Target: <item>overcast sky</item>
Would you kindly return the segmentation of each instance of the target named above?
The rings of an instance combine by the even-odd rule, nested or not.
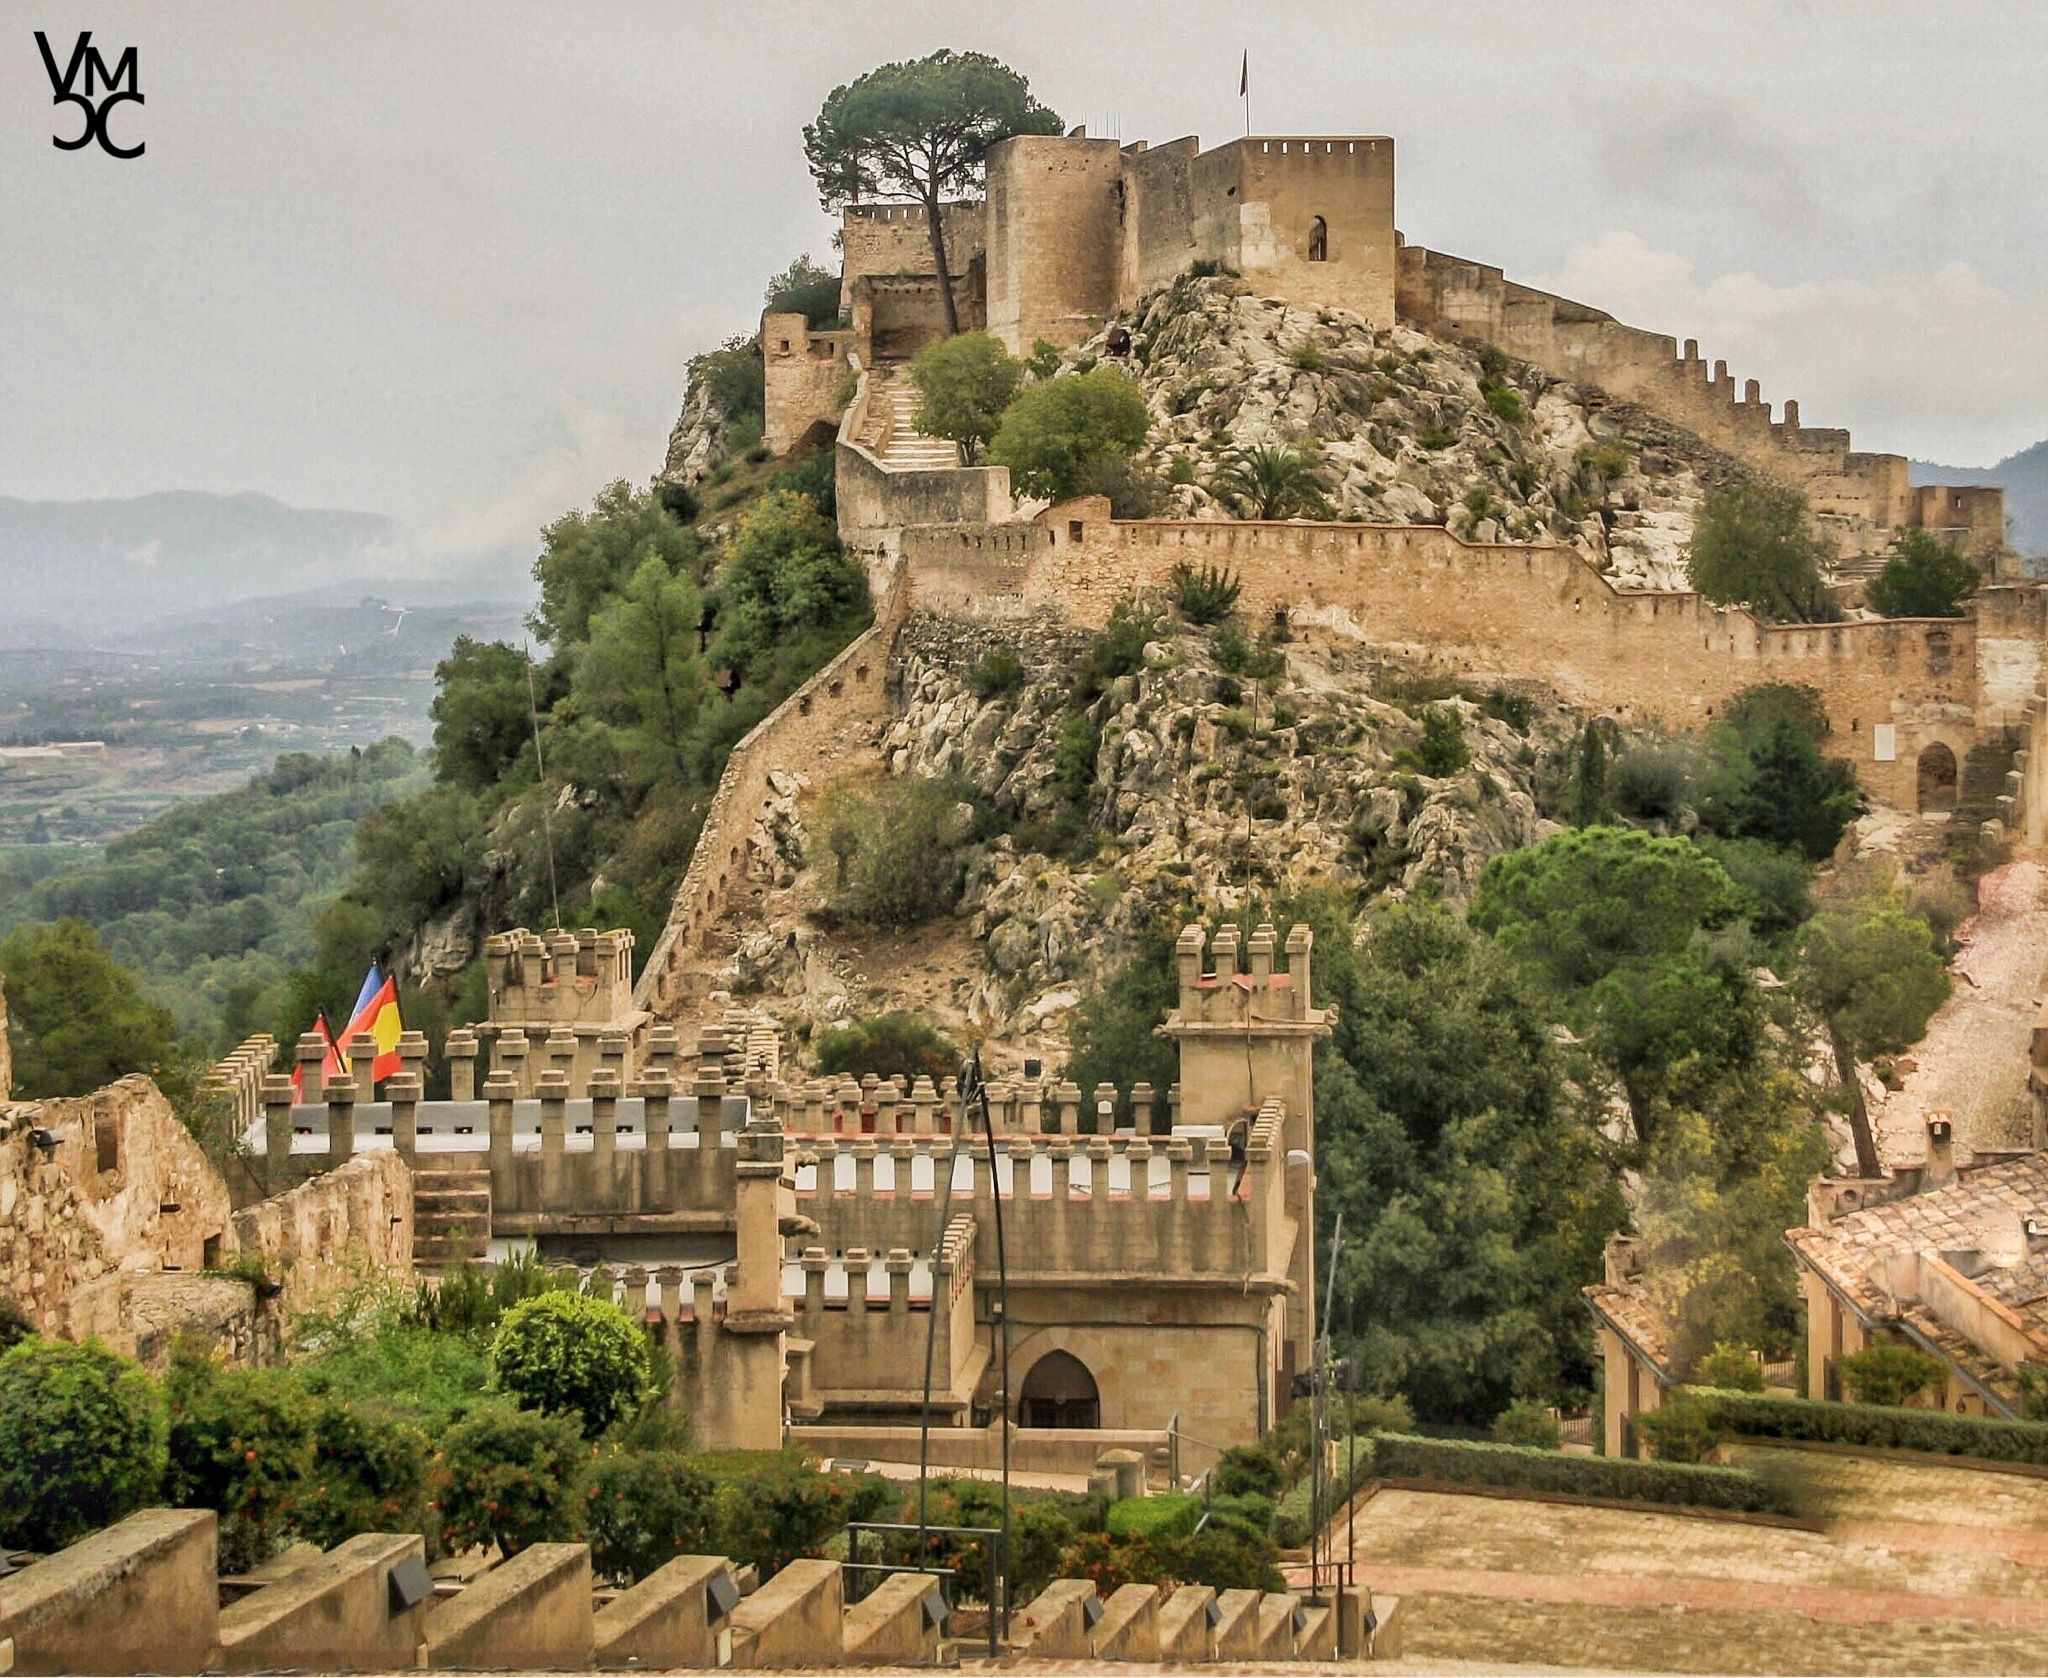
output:
[[[953,45],[999,54],[1065,119],[1129,139],[1240,134],[1239,52],[1250,49],[1253,122],[1262,133],[1385,132],[1397,138],[1397,222],[1411,241],[1484,260],[1650,328],[1691,336],[1774,399],[1797,395],[1807,424],[1852,426],[1859,445],[1981,465],[2048,435],[2048,7],[2035,0],[1244,0],[1001,0],[473,0],[0,0],[0,493],[64,499],[185,488],[264,491],[291,502],[393,513],[451,554],[499,549],[617,475],[643,480],[657,467],[691,355],[753,324],[765,278],[801,250],[831,255],[800,152],[800,127],[831,88],[881,61]],[[146,106],[113,114],[115,138],[148,143],[134,162],[50,146],[78,117],[54,108],[32,31],[47,29],[61,58],[86,26],[109,59],[136,45]]]

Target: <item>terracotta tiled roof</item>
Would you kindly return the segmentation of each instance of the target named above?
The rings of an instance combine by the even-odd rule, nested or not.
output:
[[[1672,1325],[1662,1305],[1648,1288],[1639,1281],[1620,1285],[1596,1284],[1581,1289],[1591,1309],[1610,1324],[1640,1357],[1648,1361],[1663,1380],[1672,1380],[1668,1362]]]
[[[1873,1319],[1900,1319],[1971,1376],[2005,1393],[2012,1385],[2011,1372],[1921,1305],[1896,1302],[1883,1274],[1885,1259],[1901,1250],[1949,1255],[2015,1250],[2025,1217],[2048,1217],[2048,1150],[1966,1169],[1947,1185],[1876,1204],[1834,1219],[1824,1227],[1790,1230],[1786,1238],[1800,1259],[1861,1312]],[[2048,1341],[2048,1255],[2035,1255],[2007,1265],[1993,1264],[1970,1277],[1976,1286],[2017,1313],[2028,1330]]]

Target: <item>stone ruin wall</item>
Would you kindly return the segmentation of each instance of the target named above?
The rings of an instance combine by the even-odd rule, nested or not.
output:
[[[1791,483],[1806,492],[1819,522],[1848,557],[1887,549],[1899,528],[1927,527],[1982,562],[1994,562],[2005,548],[2003,491],[1985,486],[1913,486],[1904,456],[1855,451],[1846,429],[1802,427],[1797,401],[1787,399],[1776,422],[1756,380],[1746,380],[1740,395],[1724,360],[1707,364],[1693,339],[1681,348],[1674,338],[1628,326],[1601,311],[1509,281],[1497,267],[1410,245],[1399,250],[1398,305],[1402,320],[1434,334],[1493,345],[1559,379],[1595,384],[1685,427],[1759,471]]]
[[[1541,679],[1576,701],[1627,719],[1696,730],[1741,689],[1770,680],[1814,686],[1826,704],[1836,748],[1877,796],[1903,810],[1915,807],[1914,761],[1922,747],[1939,739],[1963,758],[1981,726],[2017,724],[2038,672],[2044,601],[2039,589],[1986,589],[1973,615],[1957,620],[1901,620],[1821,625],[1764,625],[1747,611],[1714,607],[1693,593],[1621,592],[1570,550],[1550,544],[1471,544],[1436,526],[1110,520],[1105,501],[1088,500],[1050,509],[1037,522],[909,529],[900,543],[915,606],[973,620],[1055,613],[1089,627],[1101,625],[1119,599],[1167,589],[1175,563],[1222,565],[1240,574],[1246,614],[1260,620],[1273,614],[1453,662],[1475,675]],[[2006,672],[1989,695],[1979,652],[1989,648]],[[1893,755],[1883,759],[1880,727],[1889,728]]]
[[[842,259],[841,312],[850,316],[854,313],[856,283],[860,278],[934,274],[926,210],[917,203],[858,203],[845,206],[841,216],[840,246]],[[956,277],[964,274],[985,249],[985,207],[981,199],[952,202],[941,206],[941,226],[950,268]]]

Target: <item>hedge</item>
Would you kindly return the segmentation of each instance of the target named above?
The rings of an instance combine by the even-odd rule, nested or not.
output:
[[[1344,1505],[1351,1492],[1375,1474],[1375,1440],[1393,1435],[1360,1435],[1356,1439],[1355,1456],[1348,1442],[1337,1440],[1338,1467],[1335,1475],[1320,1484],[1320,1507],[1315,1506],[1312,1495],[1319,1487],[1313,1475],[1304,1474],[1276,1504],[1271,1528],[1276,1542],[1286,1549],[1307,1544],[1315,1531]],[[1345,1473],[1347,1462],[1352,1467],[1348,1485]]]
[[[1160,1539],[1184,1537],[1193,1534],[1202,1513],[1201,1499],[1184,1492],[1171,1492],[1160,1495],[1119,1499],[1111,1504],[1106,1514],[1106,1531],[1112,1538],[1133,1538]]]
[[[1821,1442],[2048,1465],[2048,1424],[1962,1416],[1941,1411],[1755,1395],[1720,1389],[1701,1389],[1694,1393],[1716,1427],[1738,1436]]]
[[[1387,1479],[1407,1478],[1482,1484],[1571,1495],[1768,1513],[1795,1513],[1785,1492],[1740,1469],[1601,1457],[1484,1442],[1379,1434],[1373,1438],[1373,1473]]]

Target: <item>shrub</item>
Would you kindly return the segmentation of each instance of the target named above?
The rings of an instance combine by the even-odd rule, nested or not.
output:
[[[446,1269],[437,1286],[417,1285],[411,1312],[414,1321],[437,1334],[462,1337],[484,1346],[507,1310],[521,1301],[564,1288],[564,1284],[548,1272],[535,1252],[525,1249],[496,1264],[481,1265],[459,1262]]]
[[[160,1393],[140,1368],[91,1339],[83,1345],[28,1339],[0,1355],[0,1542],[43,1551],[56,1549],[151,1502],[159,1495],[166,1463],[166,1419]]]
[[[429,1443],[423,1429],[376,1406],[330,1399],[314,1403],[310,1472],[287,1517],[289,1532],[326,1550],[363,1532],[404,1532],[428,1530],[425,1506]]]
[[[1100,745],[1099,731],[1091,719],[1084,713],[1071,716],[1063,723],[1055,744],[1053,785],[1065,801],[1078,804],[1086,799],[1094,784],[1097,757]]]
[[[580,1530],[578,1480],[589,1450],[573,1416],[543,1414],[496,1403],[482,1406],[449,1430],[434,1463],[433,1485],[441,1516],[441,1542],[450,1553],[495,1543],[507,1557],[536,1542],[574,1542]]]
[[[1485,390],[1485,399],[1488,409],[1503,422],[1519,426],[1528,420],[1528,410],[1524,399],[1519,391],[1510,386],[1498,385]]]
[[[1482,714],[1501,722],[1516,732],[1526,734],[1534,722],[1535,709],[1533,700],[1527,696],[1496,688],[1482,697],[1479,703]]]
[[[1929,1388],[1939,1386],[1946,1376],[1942,1362],[1910,1345],[1877,1340],[1858,1353],[1840,1358],[1835,1366],[1846,1390],[1856,1402],[1882,1407],[1900,1407]]]
[[[1717,1424],[1735,1436],[1803,1440],[2048,1465],[2048,1422],[2014,1421],[1956,1415],[1944,1411],[1821,1401],[1710,1390],[1697,1395]]]
[[[1091,642],[1075,681],[1072,697],[1075,703],[1085,705],[1098,697],[1116,680],[1136,673],[1144,667],[1144,647],[1159,638],[1164,627],[1158,617],[1135,602],[1126,600],[1114,607],[1107,623]]]
[[[1198,1534],[1156,1541],[1140,1537],[1117,1539],[1105,1533],[1086,1533],[1064,1553],[1059,1565],[1059,1576],[1091,1580],[1102,1595],[1128,1584],[1200,1584],[1216,1589],[1278,1590],[1283,1587],[1272,1540],[1262,1535],[1206,1530]]]
[[[1235,609],[1242,592],[1242,581],[1235,572],[1216,564],[1206,563],[1198,567],[1184,561],[1175,564],[1169,582],[1174,595],[1176,608],[1188,623],[1205,627],[1218,625]]]
[[[1278,1497],[1286,1488],[1287,1480],[1281,1456],[1266,1440],[1256,1444],[1233,1447],[1223,1453],[1210,1476],[1211,1489],[1218,1495]]]
[[[1393,760],[1396,767],[1411,769],[1435,778],[1455,774],[1469,763],[1470,753],[1460,713],[1432,705],[1422,712],[1423,735],[1419,743],[1396,753]]]
[[[1169,485],[1178,486],[1193,485],[1197,480],[1196,464],[1192,456],[1184,452],[1176,452],[1170,458],[1167,466],[1166,480]]]
[[[1154,1539],[1186,1536],[1193,1533],[1202,1513],[1201,1499],[1184,1492],[1170,1492],[1161,1495],[1124,1498],[1111,1504],[1106,1516],[1106,1530],[1112,1538],[1138,1538]]]
[[[1385,1478],[1495,1485],[1579,1496],[1756,1512],[1792,1513],[1787,1492],[1742,1469],[1600,1457],[1491,1443],[1380,1434],[1373,1439],[1373,1472]]]
[[[1693,586],[1706,598],[1718,604],[1750,606],[1766,618],[1812,622],[1823,616],[1826,603],[1819,567],[1824,550],[1809,528],[1807,502],[1796,490],[1762,481],[1745,480],[1707,491],[1686,555]]]
[[[1689,1395],[1673,1394],[1656,1409],[1639,1413],[1634,1419],[1635,1430],[1660,1463],[1698,1464],[1718,1447],[1726,1435],[1707,1408]]]
[[[571,1413],[580,1420],[585,1434],[593,1438],[619,1419],[636,1413],[649,1395],[652,1371],[646,1332],[610,1300],[563,1292],[549,1292],[522,1302],[506,1312],[491,1342],[491,1361],[498,1385],[523,1406],[551,1413]]]
[[[827,1477],[799,1451],[787,1450],[769,1453],[731,1453],[698,1458],[716,1484],[717,1550],[741,1565],[755,1564],[765,1577],[798,1558],[820,1554],[828,1538],[845,1526],[856,1488],[849,1477]]]
[[[1761,1363],[1749,1349],[1724,1341],[1717,1343],[1696,1362],[1692,1374],[1692,1381],[1701,1386],[1725,1390],[1763,1393],[1764,1377]]]
[[[1289,358],[1292,365],[1298,370],[1311,373],[1321,371],[1325,363],[1325,359],[1321,350],[1312,344],[1304,344],[1293,351]]]
[[[224,1573],[243,1573],[267,1559],[283,1541],[285,1520],[313,1465],[313,1407],[297,1380],[285,1372],[223,1368],[208,1358],[182,1349],[175,1353],[165,1384],[169,1420],[164,1495],[173,1506],[217,1511],[220,1568]]]
[[[1557,1449],[1562,1445],[1561,1430],[1557,1419],[1547,1408],[1532,1400],[1517,1400],[1495,1418],[1490,1431],[1494,1441],[1502,1444],[1545,1449]]]
[[[1054,377],[1061,367],[1061,354],[1057,346],[1040,336],[1034,340],[1030,354],[1025,360],[1025,366],[1034,378],[1042,381]]]
[[[771,279],[764,294],[766,310],[778,313],[803,313],[812,328],[824,326],[838,317],[841,286],[840,277],[817,263],[806,253],[795,258],[786,270]]]
[[[1680,746],[1664,743],[1637,745],[1615,760],[1608,771],[1608,790],[1614,808],[1623,815],[1646,821],[1669,821],[1678,817],[1689,801],[1693,771],[1692,755]]]
[[[820,1073],[839,1074],[859,1079],[870,1073],[885,1078],[900,1074],[913,1081],[920,1075],[930,1076],[934,1083],[958,1070],[960,1054],[928,1021],[906,1012],[896,1011],[825,1032],[818,1042],[818,1057]]]
[[[988,649],[966,675],[966,685],[977,699],[985,703],[1012,695],[1021,687],[1024,674],[1021,660],[1015,650],[1006,644],[998,644]]]
[[[622,1586],[634,1584],[679,1554],[708,1554],[716,1542],[716,1489],[711,1478],[684,1455],[668,1452],[607,1451],[592,1465],[585,1483],[584,1532],[591,1547],[593,1568],[600,1579]]]
[[[960,888],[959,848],[968,835],[956,800],[940,781],[914,775],[888,780],[871,795],[844,794],[828,799],[821,826],[840,867],[832,896],[834,907],[851,919],[880,927],[908,927],[950,910]]]
[[[1866,588],[1870,607],[1887,617],[1960,617],[1965,602],[1976,592],[1983,578],[1975,565],[1951,546],[1922,528],[1905,531],[1884,566]]]
[[[1911,882],[1906,911],[1926,924],[1938,952],[1947,960],[1955,954],[1954,934],[1958,926],[1976,912],[1975,894],[1959,880],[1951,867],[1943,863]]]

